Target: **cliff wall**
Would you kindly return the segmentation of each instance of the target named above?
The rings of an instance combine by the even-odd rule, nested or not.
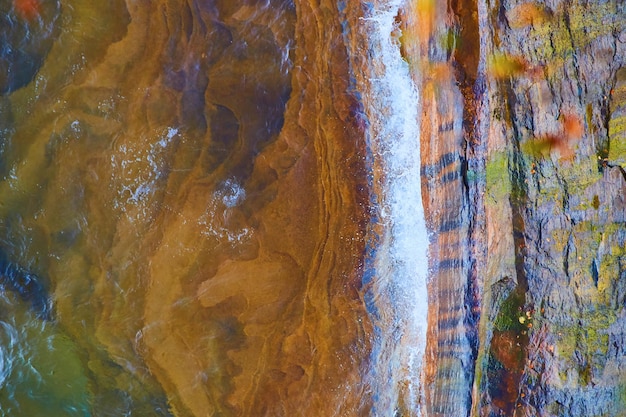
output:
[[[415,3],[413,13],[424,15],[431,26],[416,25],[406,42],[407,56],[412,59],[423,94],[422,141],[424,196],[433,237],[431,248],[430,331],[429,365],[427,369],[429,415],[540,416],[619,416],[624,411],[624,304],[626,223],[624,153],[624,138],[621,125],[626,19],[622,2],[547,1],[543,2],[485,1]]]

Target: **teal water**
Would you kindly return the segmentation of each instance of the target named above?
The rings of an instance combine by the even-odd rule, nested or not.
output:
[[[80,354],[80,350],[72,340],[54,323],[41,320],[10,294],[4,294],[0,302],[2,313],[2,320],[0,324],[0,387],[0,408],[2,416],[91,416],[92,394],[89,385],[89,377]]]

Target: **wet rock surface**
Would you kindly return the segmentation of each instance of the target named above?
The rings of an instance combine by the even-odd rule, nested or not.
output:
[[[430,295],[435,304],[430,309],[431,354],[437,358],[427,370],[427,379],[434,383],[427,393],[430,415],[539,416],[620,416],[624,409],[624,358],[618,347],[623,334],[626,224],[624,220],[626,180],[623,169],[622,96],[626,21],[622,2],[478,2],[459,8],[454,5],[418,10],[433,22],[427,43],[409,45],[425,73],[420,81],[425,95],[423,138],[425,197],[434,239],[431,246],[432,277]],[[456,384],[463,374],[465,383]]]

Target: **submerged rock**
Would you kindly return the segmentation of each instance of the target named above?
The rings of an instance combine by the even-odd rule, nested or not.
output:
[[[39,74],[48,83],[41,89],[33,82],[8,94],[14,118],[6,143],[6,174],[0,183],[0,223],[19,216],[19,226],[6,232],[5,240],[24,243],[23,253],[48,273],[57,322],[74,341],[93,392],[93,415],[296,415],[307,409],[316,415],[363,414],[371,405],[360,378],[368,358],[369,325],[359,291],[368,212],[361,139],[363,131],[354,114],[355,98],[347,94],[349,67],[336,5],[326,0],[321,17],[317,6],[286,1],[252,2],[157,1],[139,2],[75,0],[64,3],[63,29]]]
[[[9,93],[18,89],[31,82],[42,65],[60,30],[61,3],[57,0],[39,2],[38,0],[28,1],[2,0],[0,4],[0,95]]]
[[[20,298],[31,306],[36,316],[44,320],[50,320],[52,317],[52,309],[49,291],[47,288],[48,284],[41,278],[10,261],[5,251],[0,249],[0,286],[4,289],[8,289],[18,294]]]

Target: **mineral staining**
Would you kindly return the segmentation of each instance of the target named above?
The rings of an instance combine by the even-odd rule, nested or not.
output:
[[[40,399],[28,394],[38,389],[58,415],[204,415],[211,412],[226,415],[298,414],[304,408],[329,416],[343,406],[345,414],[360,414],[372,406],[370,401],[350,394],[362,381],[361,367],[368,358],[370,326],[360,292],[369,199],[362,150],[363,126],[356,122],[355,100],[347,95],[348,65],[335,4],[327,3],[328,17],[286,0],[252,5],[227,2],[96,3],[77,0],[63,5],[63,28],[41,67],[19,83],[8,79],[3,87],[2,115],[3,155],[0,215],[5,241],[11,243],[7,265],[16,265],[4,281],[27,295],[16,303],[33,315],[49,294],[54,304],[53,323],[31,321],[49,329],[50,352],[41,353],[38,344],[32,343],[36,371],[57,375],[60,383],[73,379],[69,387],[50,385],[51,379],[15,373],[28,362],[16,362],[8,381],[21,392],[0,398],[0,408],[14,410],[12,400],[39,416]],[[21,278],[32,270],[42,277],[42,291],[24,292]],[[57,355],[67,374],[49,365],[49,355]],[[34,333],[21,334],[30,341]]]

